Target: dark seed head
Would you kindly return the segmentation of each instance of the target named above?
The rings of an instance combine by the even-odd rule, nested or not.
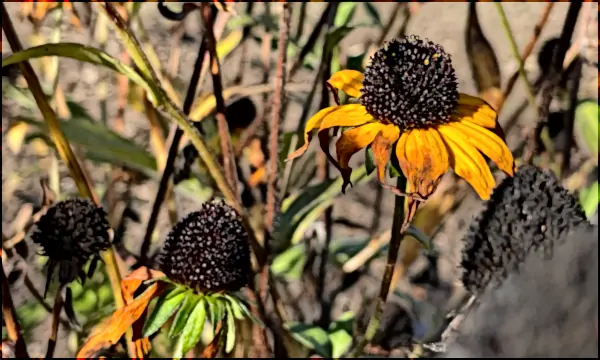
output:
[[[458,98],[457,81],[450,57],[441,46],[413,35],[388,42],[386,46],[375,53],[365,71],[364,76],[361,102],[370,114],[379,120],[397,124],[401,129],[424,128],[442,124],[449,121],[450,116],[456,107]]]
[[[204,203],[201,210],[189,214],[173,227],[167,236],[165,244],[158,257],[162,269],[169,279],[200,292],[225,290],[230,291],[236,291],[247,284],[247,279],[250,269],[250,251],[248,243],[248,235],[240,220],[237,212],[225,203],[214,201],[210,203]]]
[[[501,283],[509,272],[519,267],[529,253],[538,252],[543,256],[550,256],[555,245],[577,226],[587,223],[586,217],[577,200],[561,186],[553,174],[533,166],[522,166],[516,173],[514,177],[505,179],[496,189],[487,203],[487,207],[473,222],[466,235],[461,264],[463,269],[462,282],[470,292],[480,292],[491,282],[495,285]]]
[[[63,284],[69,283],[79,276],[83,278],[83,272],[82,268],[90,258],[98,256],[101,251],[105,250],[110,246],[109,225],[106,212],[88,199],[71,199],[56,203],[39,219],[31,236],[32,240],[37,244],[41,246],[42,254],[49,257],[49,269],[48,275],[50,279],[54,266],[59,265],[59,281]]]

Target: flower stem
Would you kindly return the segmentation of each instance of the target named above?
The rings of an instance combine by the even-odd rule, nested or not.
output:
[[[360,357],[364,348],[374,337],[378,329],[388,295],[400,247],[406,231],[418,207],[419,201],[406,197],[395,196],[395,206],[394,210],[390,244],[388,251],[387,261],[381,283],[379,295],[376,301],[375,310],[368,323],[364,338],[355,348],[351,357]],[[403,192],[406,187],[406,177],[399,176],[397,182],[397,189]]]

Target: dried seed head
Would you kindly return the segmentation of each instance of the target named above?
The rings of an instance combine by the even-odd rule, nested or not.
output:
[[[457,82],[455,71],[452,65],[450,55],[445,52],[442,46],[429,41],[424,41],[413,35],[388,42],[386,46],[375,53],[365,71],[364,76],[362,94],[360,100],[370,114],[379,120],[393,123],[397,125],[403,130],[414,128],[425,128],[449,122],[451,113],[456,109],[458,99]]]
[[[240,220],[237,212],[232,208],[223,202],[214,201],[202,205],[201,210],[189,214],[173,227],[167,236],[166,241],[158,257],[163,272],[172,280],[200,292],[225,290],[234,292],[247,284],[247,279],[250,269],[250,251],[248,243],[248,235]]]
[[[522,166],[516,173],[514,177],[505,179],[496,189],[487,203],[487,208],[473,222],[466,235],[461,264],[463,269],[462,282],[469,291],[478,292],[483,290],[491,280],[497,284],[502,281],[511,270],[518,267],[530,252],[539,250],[545,256],[551,253],[554,245],[570,231],[582,223],[587,223],[585,215],[577,200],[563,188],[552,174],[533,166]]]
[[[110,245],[109,226],[107,215],[103,209],[87,199],[70,199],[53,204],[48,210],[38,221],[31,236],[32,240],[42,248],[42,254],[49,257],[48,279],[51,278],[54,266],[59,265],[59,280],[61,284],[68,284],[79,276],[83,279],[84,273],[82,269],[86,262],[92,257],[98,256],[100,252],[106,250]]]

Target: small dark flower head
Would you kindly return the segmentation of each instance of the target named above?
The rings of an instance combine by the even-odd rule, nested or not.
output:
[[[551,253],[555,244],[565,237],[568,232],[583,223],[587,223],[586,217],[577,200],[561,186],[553,174],[533,166],[520,167],[513,178],[507,178],[498,186],[486,204],[487,208],[473,221],[466,235],[461,264],[463,269],[462,282],[470,292],[480,292],[491,282],[500,283],[512,269],[516,269],[530,252],[538,251],[547,257]]]
[[[68,284],[80,276],[83,280],[84,274],[82,268],[91,257],[97,257],[99,253],[110,247],[109,223],[105,211],[87,199],[71,199],[58,202],[51,206],[45,214],[39,219],[31,236],[32,240],[41,247],[42,254],[49,257],[48,279],[50,279],[55,266],[59,266],[59,280],[61,284]]]
[[[457,81],[454,69],[452,65],[450,55],[445,52],[442,46],[429,41],[424,41],[414,35],[394,40],[375,53],[365,71],[364,76],[361,102],[372,116],[379,120],[394,123],[404,130],[415,128],[426,128],[448,122],[457,105],[458,98]]]
[[[247,279],[250,269],[250,252],[247,233],[241,222],[238,214],[234,209],[223,202],[214,201],[209,203],[204,203],[200,210],[189,214],[174,226],[168,234],[164,245],[158,257],[162,270],[168,278],[178,283],[189,287],[199,292],[236,291],[247,284]]]

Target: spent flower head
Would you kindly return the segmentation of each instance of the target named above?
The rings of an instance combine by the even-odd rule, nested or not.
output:
[[[470,292],[480,292],[491,282],[498,284],[533,251],[539,251],[546,256],[550,255],[557,242],[564,238],[566,234],[582,224],[587,224],[586,217],[576,198],[563,188],[552,173],[526,164],[518,170],[513,178],[507,178],[499,185],[486,205],[486,209],[475,219],[468,230],[462,255],[463,283]]]
[[[301,156],[307,149],[311,139],[313,130],[318,130],[321,148],[341,173],[344,180],[342,191],[350,182],[350,158],[361,149],[371,146],[380,184],[400,195],[406,195],[385,183],[385,170],[393,152],[408,183],[407,194],[415,198],[424,199],[434,192],[442,176],[452,167],[455,173],[469,182],[482,199],[488,199],[496,183],[483,154],[496,163],[501,170],[512,177],[514,170],[514,159],[502,137],[497,121],[496,111],[482,99],[457,92],[457,81],[450,55],[445,52],[442,46],[415,36],[407,36],[389,42],[374,54],[364,73],[353,70],[341,70],[332,75],[328,82],[331,88],[342,91],[358,100],[344,105],[339,104],[321,110],[307,121],[304,136],[305,144],[289,156],[288,160]],[[337,159],[330,155],[328,129],[339,127],[347,128],[335,144]]]
[[[235,291],[246,285],[250,269],[250,252],[247,233],[236,211],[224,202],[214,201],[209,203],[204,203],[199,211],[190,213],[174,226],[168,234],[164,245],[158,257],[162,270],[170,280],[189,287],[199,292]]]
[[[111,244],[107,215],[103,208],[99,207],[89,200],[77,198],[61,201],[53,204],[35,225],[31,237],[33,241],[41,247],[42,255],[49,257],[46,290],[47,289],[55,267],[59,268],[58,277],[60,284],[67,284],[79,277],[82,281],[85,277],[84,266],[90,258],[99,257],[99,253],[109,248]]]

